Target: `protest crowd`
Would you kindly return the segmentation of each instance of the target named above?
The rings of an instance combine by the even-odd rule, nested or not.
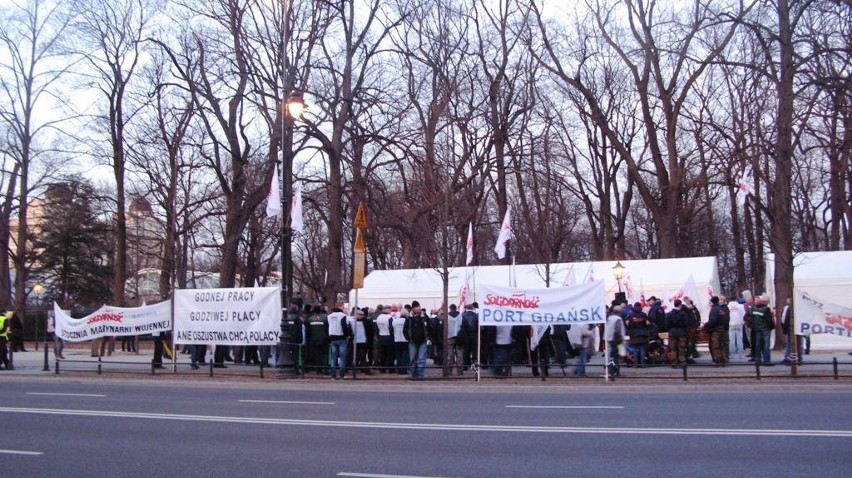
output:
[[[597,355],[608,361],[612,375],[621,376],[623,366],[642,368],[663,365],[679,368],[692,363],[700,356],[697,345],[707,342],[713,366],[724,367],[733,359],[758,361],[763,365],[773,365],[770,354],[770,333],[775,330],[776,320],[765,295],[754,298],[746,291],[747,298],[729,302],[725,297],[711,297],[709,316],[705,319],[689,296],[674,300],[669,307],[652,295],[645,303],[612,302],[607,308],[606,324],[551,325],[538,338],[530,326],[480,326],[477,302],[466,304],[461,311],[454,303],[447,310],[426,310],[416,300],[408,304],[355,309],[344,312],[339,306],[329,310],[319,305],[292,306],[282,323],[282,336],[287,340],[279,346],[216,347],[212,358],[214,367],[226,367],[225,362],[297,368],[305,373],[326,376],[334,380],[344,379],[355,368],[359,374],[404,374],[411,380],[423,380],[428,367],[446,367],[456,377],[481,366],[481,372],[498,377],[510,376],[514,367],[530,367],[534,376],[549,375],[554,367],[579,377],[587,377],[586,366]],[[207,363],[208,346],[184,346],[183,353],[191,355],[193,368]],[[788,304],[779,316],[781,331],[788,333],[793,309]],[[797,361],[809,352],[809,339],[800,337]],[[789,345],[781,362],[789,364],[792,356]],[[444,365],[445,349],[449,361]]]

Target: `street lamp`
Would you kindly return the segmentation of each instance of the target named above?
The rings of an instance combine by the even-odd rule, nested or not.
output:
[[[622,293],[621,282],[625,272],[626,268],[618,260],[613,269],[613,273],[617,282],[619,294]]]

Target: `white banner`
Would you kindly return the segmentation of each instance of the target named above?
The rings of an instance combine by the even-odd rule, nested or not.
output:
[[[258,288],[208,289],[179,290],[175,292],[175,343],[184,344],[257,345],[273,345],[279,342],[281,314],[281,304],[280,289],[276,287]]]
[[[593,323],[604,323],[606,319],[605,308],[605,291],[604,280],[574,286],[539,289],[509,288],[483,284],[479,289],[485,299],[481,305],[481,325],[511,326],[522,325]]]
[[[829,302],[800,290],[796,290],[796,311],[795,320],[798,330],[797,335],[820,334],[828,334],[843,337],[852,338],[852,309]]]
[[[109,336],[132,336],[169,331],[171,327],[171,318],[170,301],[165,301],[156,304],[133,308],[122,308],[110,306],[103,306],[95,312],[85,317],[78,319],[72,318],[54,302],[55,332],[59,338],[69,342],[81,342]]]

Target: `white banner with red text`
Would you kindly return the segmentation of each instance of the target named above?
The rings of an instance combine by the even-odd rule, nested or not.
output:
[[[566,287],[560,287],[539,289],[509,288],[484,284],[479,287],[480,295],[485,298],[480,307],[480,324],[484,326],[503,326],[557,324],[583,324],[604,323],[606,319],[605,308],[605,288],[603,280]]]
[[[104,306],[88,316],[78,319],[72,318],[54,302],[55,334],[60,338],[69,342],[81,342],[109,336],[133,336],[170,331],[172,323],[171,319],[170,300],[155,304],[132,308],[124,308],[109,306]]]
[[[175,320],[174,341],[179,344],[258,345],[273,345],[279,342],[281,314],[281,289],[274,287],[248,288],[179,290],[175,292]]]
[[[797,335],[820,334],[828,334],[841,337],[852,338],[852,309],[828,301],[807,292],[796,289],[796,309],[795,320],[797,328]]]

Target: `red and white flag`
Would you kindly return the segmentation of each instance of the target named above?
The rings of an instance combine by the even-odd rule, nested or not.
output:
[[[746,167],[744,171],[741,179],[738,186],[737,197],[737,203],[740,207],[744,205],[748,196],[748,195],[752,193],[751,181],[752,171],[750,167]]]
[[[465,282],[462,286],[459,292],[458,302],[459,306],[463,309],[467,301],[469,294],[469,289],[468,276],[465,277]]]
[[[304,232],[303,212],[302,195],[302,188],[301,183],[296,183],[294,186],[293,196],[292,200],[290,213],[291,221],[291,229],[301,234]]]
[[[469,225],[469,230],[466,245],[466,265],[472,264],[474,259],[473,238],[472,221]]]
[[[511,207],[508,207],[504,217],[494,250],[497,254],[499,259],[504,259],[506,255],[506,245],[513,237],[511,223]]]
[[[273,176],[272,177],[267,199],[266,212],[267,217],[271,217],[276,216],[282,212],[281,203],[280,187],[277,162],[274,166]]]

